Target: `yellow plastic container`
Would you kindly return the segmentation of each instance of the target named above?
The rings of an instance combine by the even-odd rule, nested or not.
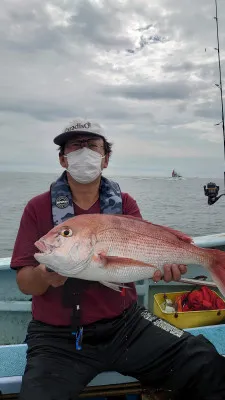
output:
[[[192,311],[178,312],[166,312],[162,309],[161,305],[165,302],[165,294],[167,299],[175,300],[176,296],[181,295],[188,292],[184,292],[159,293],[154,295],[154,302],[153,311],[155,315],[167,321],[173,325],[181,329],[197,327],[211,325],[215,325],[225,320],[225,309],[217,310]],[[217,293],[213,291],[218,297],[220,297]]]

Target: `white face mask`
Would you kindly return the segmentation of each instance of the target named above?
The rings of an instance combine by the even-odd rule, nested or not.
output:
[[[106,156],[102,156],[99,153],[85,147],[84,148],[71,152],[66,155],[68,162],[68,166],[67,170],[74,180],[80,183],[85,184],[92,182],[100,176],[102,170],[101,165],[102,159]]]

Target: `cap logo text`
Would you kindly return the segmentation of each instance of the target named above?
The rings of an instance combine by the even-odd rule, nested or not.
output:
[[[68,132],[81,129],[89,129],[91,127],[91,123],[89,122],[83,124],[79,123],[75,124],[77,125],[73,125],[65,129],[65,132]]]

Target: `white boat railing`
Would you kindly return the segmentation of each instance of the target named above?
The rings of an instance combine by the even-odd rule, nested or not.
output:
[[[0,270],[5,270],[9,268],[10,268],[11,257],[6,257],[4,258],[0,258]]]

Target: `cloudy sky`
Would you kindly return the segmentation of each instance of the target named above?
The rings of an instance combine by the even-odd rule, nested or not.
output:
[[[95,119],[104,125],[107,138],[114,143],[114,151],[108,171],[108,175],[146,175],[169,176],[173,167],[186,176],[223,177],[224,164],[222,126],[214,126],[221,121],[220,91],[215,85],[218,81],[218,70],[215,13],[215,0],[54,0],[50,1],[32,0],[2,0],[0,8],[0,46],[1,50],[0,77],[0,170],[33,171],[54,172],[58,170],[58,160],[56,148],[52,141],[73,118],[82,116]],[[225,0],[218,0],[221,55],[222,68],[225,76]]]

